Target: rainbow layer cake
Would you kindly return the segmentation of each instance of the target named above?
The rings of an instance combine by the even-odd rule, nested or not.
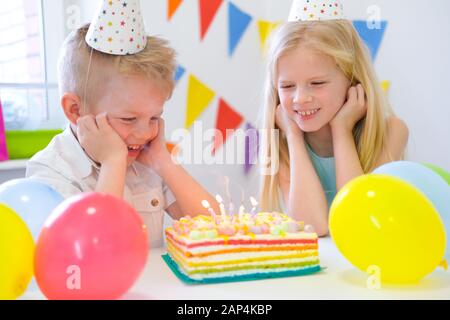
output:
[[[273,212],[263,212],[254,214],[225,215],[213,217],[202,215],[193,218],[185,216],[165,230],[168,256],[171,263],[175,264],[182,276],[190,280],[199,282],[207,280],[236,281],[310,274],[321,270],[319,263],[317,233],[306,231],[303,222],[297,222],[284,214]]]

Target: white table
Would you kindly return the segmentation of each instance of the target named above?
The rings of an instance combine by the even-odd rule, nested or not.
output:
[[[450,271],[446,272],[442,269],[438,269],[423,280],[419,285],[411,286],[383,286],[378,290],[368,288],[367,283],[368,275],[352,267],[340,254],[330,238],[319,239],[319,250],[322,267],[327,267],[324,271],[317,274],[307,276],[220,284],[198,285],[187,285],[181,282],[171,271],[160,256],[166,251],[162,248],[152,249],[148,263],[142,275],[133,287],[123,298],[127,299],[213,300],[238,300],[293,299],[297,300],[314,299],[450,299]],[[22,299],[44,299],[43,295],[35,287],[28,290]]]

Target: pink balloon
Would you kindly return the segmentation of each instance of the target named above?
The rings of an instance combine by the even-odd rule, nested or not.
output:
[[[42,292],[49,299],[116,299],[126,293],[138,278],[146,263],[149,251],[147,230],[142,220],[133,208],[120,199],[109,195],[96,193],[86,193],[68,199],[58,206],[47,220],[37,242],[35,258],[35,277]]]

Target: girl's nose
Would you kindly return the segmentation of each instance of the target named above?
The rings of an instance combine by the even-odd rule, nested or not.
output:
[[[308,102],[312,102],[313,99],[309,91],[303,88],[300,88],[300,87],[296,90],[295,95],[293,101],[296,104],[300,104],[300,105]]]

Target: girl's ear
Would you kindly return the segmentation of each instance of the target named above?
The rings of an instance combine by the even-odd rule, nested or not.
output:
[[[81,101],[77,94],[71,93],[65,93],[61,98],[61,105],[63,109],[64,113],[66,117],[72,124],[76,125],[77,120],[80,116],[81,110]]]

